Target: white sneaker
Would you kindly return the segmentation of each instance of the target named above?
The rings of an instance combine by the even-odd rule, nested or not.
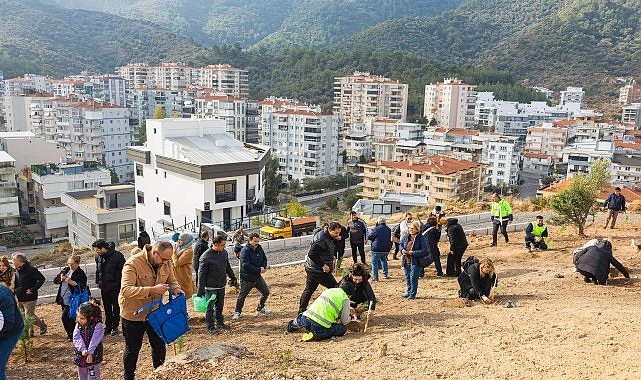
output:
[[[257,315],[268,315],[272,313],[272,311],[265,308],[263,308],[256,311]]]
[[[231,319],[234,321],[236,321],[240,319],[241,313],[237,312],[234,312],[234,313]]]

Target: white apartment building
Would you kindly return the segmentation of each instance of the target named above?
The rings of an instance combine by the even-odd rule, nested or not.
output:
[[[583,98],[585,93],[581,87],[576,87],[568,86],[565,91],[560,91],[560,96],[559,105],[566,105],[572,103],[579,104],[579,107],[582,103]]]
[[[22,206],[28,215],[32,215],[31,208],[36,212],[33,216],[41,228],[44,235],[51,235],[55,237],[63,237],[68,235],[67,225],[68,227],[67,207],[61,203],[61,196],[63,192],[84,189],[92,189],[102,185],[107,185],[111,183],[111,176],[109,171],[98,167],[95,162],[85,162],[83,163],[72,163],[32,165],[30,171],[20,172],[21,188],[27,189],[21,192]]]
[[[552,175],[555,163],[559,159],[548,154],[536,153],[525,153],[523,156],[523,172],[544,176],[548,176]]]
[[[41,92],[28,95],[20,95],[6,94],[3,101],[4,105],[4,111],[6,122],[6,130],[10,132],[31,131],[33,128],[30,123],[33,110],[31,106],[33,103],[35,107],[42,109],[47,102],[54,98],[50,93],[39,93]],[[42,126],[38,124],[37,128],[42,128]]]
[[[632,188],[641,183],[641,151],[637,151],[633,153],[614,153],[612,159],[611,167],[612,177],[612,184],[621,185]]]
[[[568,142],[568,134],[567,121],[559,121],[561,122],[549,123],[543,123],[539,126],[527,128],[527,135],[525,141],[525,148],[526,152],[548,155],[552,156],[557,162],[561,160],[563,156],[563,150],[566,146]]]
[[[90,99],[101,102],[105,102],[121,106],[126,106],[126,82],[123,78],[111,75],[79,74],[81,75],[74,75],[67,78],[68,80],[82,82],[82,90],[88,97]],[[59,96],[65,96],[66,94],[55,94]],[[75,90],[72,94],[79,94]]]
[[[530,87],[534,90],[545,95],[546,97],[546,99],[551,100],[553,96],[553,91],[548,89],[544,87],[532,86],[534,87]]]
[[[19,203],[17,191],[15,160],[6,151],[0,151],[0,227],[11,226],[19,225],[20,210],[19,212]]]
[[[198,87],[207,88],[237,98],[248,99],[249,95],[248,75],[247,71],[232,67],[231,65],[210,65],[199,69],[195,69],[195,79],[193,84]]]
[[[487,184],[498,185],[501,183],[508,185],[513,185],[518,184],[520,178],[519,173],[522,161],[522,151],[519,147],[519,138],[494,134],[484,133],[475,137],[475,141],[482,142],[482,149],[480,162],[484,164],[486,181]]]
[[[469,129],[474,126],[474,121],[476,97],[475,86],[466,84],[455,78],[448,78],[442,82],[431,84],[425,86],[424,115],[427,120],[435,120],[439,127],[448,128],[458,128]]]
[[[626,85],[620,89],[619,94],[619,103],[624,106],[634,103],[637,103],[641,101],[641,84],[636,83],[636,80],[631,83]]]
[[[273,155],[277,155],[279,162],[278,173],[283,181],[308,179],[337,174],[339,166],[339,150],[338,131],[343,118],[339,115],[333,115],[321,114],[319,106],[308,106],[306,110],[298,106],[294,109],[286,108],[261,113],[262,127],[262,144],[271,147]],[[267,106],[263,109],[268,110],[272,106]]]
[[[580,143],[575,143],[568,146],[563,150],[563,163],[568,164],[566,177],[569,178],[577,173],[588,173],[590,167],[594,161],[600,158],[606,158],[612,161],[612,157],[614,148],[614,143],[610,141],[588,141]]]
[[[229,95],[219,94],[221,95],[208,95],[201,97],[195,99],[195,114],[198,119],[217,119],[225,121],[226,132],[232,134],[235,139],[242,141],[246,141],[246,132],[247,126],[246,122],[247,106],[247,100]]]
[[[367,117],[379,117],[403,121],[406,121],[407,113],[408,85],[399,83],[388,78],[364,72],[355,72],[351,75],[334,78],[334,97],[333,114],[344,116],[344,130],[350,130],[356,127],[362,127]]]
[[[633,103],[622,107],[622,115],[621,122],[624,124],[631,124],[637,127],[641,126],[641,103]]]
[[[149,119],[146,124],[147,146],[128,147],[128,155],[135,162],[136,212],[139,226],[146,226],[148,232],[159,235],[168,230],[183,227],[197,229],[201,222],[216,223],[226,230],[236,229],[247,217],[247,213],[264,200],[265,166],[271,154],[269,146],[244,143],[235,139],[225,131],[225,121],[210,119]]]

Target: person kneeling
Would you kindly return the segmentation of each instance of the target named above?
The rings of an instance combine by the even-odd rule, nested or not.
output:
[[[368,280],[371,277],[364,264],[360,263],[356,263],[352,265],[349,273],[339,281],[339,286],[344,282],[353,282],[355,287],[354,293],[350,297],[350,306],[355,309],[355,319],[360,322],[360,316],[365,313],[368,317],[374,313],[376,305],[376,298],[371,285]]]
[[[493,263],[489,258],[485,258],[480,261],[471,256],[463,264],[463,272],[459,275],[458,280],[460,286],[459,295],[460,298],[466,298],[470,300],[480,299],[486,303],[491,302],[490,296],[492,288],[496,285],[497,279]]]
[[[606,239],[600,240],[594,239],[589,241],[581,248],[574,252],[573,260],[576,270],[583,275],[585,283],[590,283],[602,285],[606,285],[608,280],[609,275],[610,265],[614,266],[626,279],[630,278],[629,272],[619,261],[614,258],[612,251],[612,245],[610,241]]]
[[[296,324],[299,327],[303,327],[309,331],[303,335],[303,341],[329,339],[336,336],[343,336],[348,331],[346,326],[351,320],[354,313],[354,309],[350,307],[350,303],[349,296],[353,295],[355,288],[354,282],[349,281],[345,281],[337,288],[326,289],[312,304],[308,309],[297,317]]]

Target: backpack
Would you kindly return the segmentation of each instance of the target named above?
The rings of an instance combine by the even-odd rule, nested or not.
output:
[[[473,256],[469,256],[462,264],[462,267],[463,271],[467,270],[467,268],[473,264],[479,264],[480,262],[478,259]]]

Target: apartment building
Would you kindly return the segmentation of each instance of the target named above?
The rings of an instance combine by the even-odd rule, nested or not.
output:
[[[207,88],[234,97],[244,99],[249,99],[248,72],[231,66],[226,64],[224,65],[210,65],[199,69],[195,69],[194,85],[198,87]]]
[[[372,155],[374,160],[379,161],[394,161],[396,148],[396,144],[399,139],[391,138],[386,138],[376,141],[372,142]]]
[[[19,208],[19,203],[17,191],[16,175],[15,160],[6,151],[0,151],[0,227],[19,225],[19,219],[20,215]]]
[[[92,99],[96,101],[109,103],[120,106],[126,106],[126,82],[124,78],[116,76],[110,75],[84,74],[68,76],[67,81],[73,81],[81,83],[82,87],[82,91],[74,88],[67,94],[53,92],[58,96],[65,96],[71,94],[76,94],[83,93],[87,95],[87,100]]]
[[[555,163],[558,162],[558,158],[555,157],[548,154],[536,153],[532,153],[526,152],[523,156],[523,172],[534,174],[542,176],[548,176],[552,175]]]
[[[572,103],[576,104],[581,105],[585,93],[581,87],[576,87],[568,86],[565,91],[560,91],[560,96],[559,105],[566,105]]]
[[[95,240],[100,239],[118,244],[136,241],[138,233],[136,221],[136,201],[135,188],[133,184],[115,184],[111,185],[102,185],[93,189],[64,192],[61,195],[61,203],[67,207],[68,232],[69,240],[73,247],[90,247]]]
[[[436,157],[417,157],[411,160],[398,162],[390,161],[377,161],[358,165],[363,170],[360,175],[363,179],[361,196],[365,199],[379,199],[386,192],[397,192],[427,195],[430,204],[442,204],[448,201],[466,201],[472,199],[479,199],[484,181],[483,175],[484,167],[479,163],[461,160],[443,156]]]
[[[637,129],[641,124],[641,103],[637,102],[622,106],[622,112],[621,123],[634,125]]]
[[[207,95],[195,99],[196,109],[196,117],[203,119],[209,118],[214,119],[224,120],[227,132],[233,135],[235,139],[242,141],[246,141],[246,132],[247,126],[246,122],[247,106],[247,100],[229,95]]]
[[[635,103],[641,102],[641,84],[635,82],[637,81],[632,81],[632,83],[627,84],[619,90],[619,103],[624,106],[629,105]]]
[[[552,156],[558,162],[563,158],[563,150],[566,146],[568,142],[568,125],[572,122],[564,121],[560,121],[553,123],[543,123],[539,126],[531,127],[527,127],[527,134],[525,140],[525,151],[529,153],[542,154]]]
[[[572,144],[563,149],[563,163],[568,164],[566,176],[568,178],[577,173],[589,173],[589,168],[594,161],[600,158],[612,159],[614,148],[614,143],[610,141],[601,141],[595,140]]]
[[[629,187],[634,187],[641,183],[641,149],[633,153],[614,153],[612,159],[611,167],[612,179],[613,184]]]
[[[466,84],[456,78],[448,78],[442,82],[431,84],[425,86],[424,115],[428,121],[434,119],[439,127],[448,128],[458,128],[469,129],[474,126],[474,121],[476,98],[475,86]]]
[[[135,163],[136,211],[139,226],[146,226],[148,232],[158,235],[177,228],[197,228],[201,222],[216,223],[226,230],[234,229],[247,220],[247,214],[256,207],[261,206],[264,199],[265,166],[271,154],[270,148],[262,145],[244,143],[227,134],[224,120],[206,119],[149,119],[146,125],[147,145],[128,148],[128,155]],[[172,186],[162,186],[168,183]]]
[[[407,116],[408,85],[394,81],[388,78],[364,72],[355,72],[351,75],[334,78],[334,98],[333,113],[344,117],[344,129],[349,130],[363,126],[367,117],[377,117],[405,121]]]
[[[66,161],[66,151],[60,147],[54,142],[45,140],[43,136],[37,136],[31,132],[0,132],[0,150],[9,154],[15,161],[15,167],[18,172],[27,166],[28,169],[31,165],[43,162],[59,162]]]
[[[495,134],[484,133],[474,137],[474,142],[479,143],[482,145],[480,161],[484,166],[486,183],[497,186],[502,183],[508,185],[515,185],[519,183],[521,166],[522,166],[522,149],[519,143],[519,139],[512,136],[503,136]]]
[[[107,185],[111,183],[111,175],[109,170],[98,167],[97,162],[81,162],[77,163],[52,163],[33,165],[28,169],[20,171],[18,178],[20,205],[23,214],[27,215],[36,220],[43,234],[55,237],[63,237],[68,235],[67,224],[67,207],[61,203],[61,196],[63,192],[84,189],[92,189],[102,185]]]
[[[396,142],[394,154],[394,161],[406,161],[416,157],[424,156],[426,149],[426,144],[420,141],[410,140],[400,140]]]

